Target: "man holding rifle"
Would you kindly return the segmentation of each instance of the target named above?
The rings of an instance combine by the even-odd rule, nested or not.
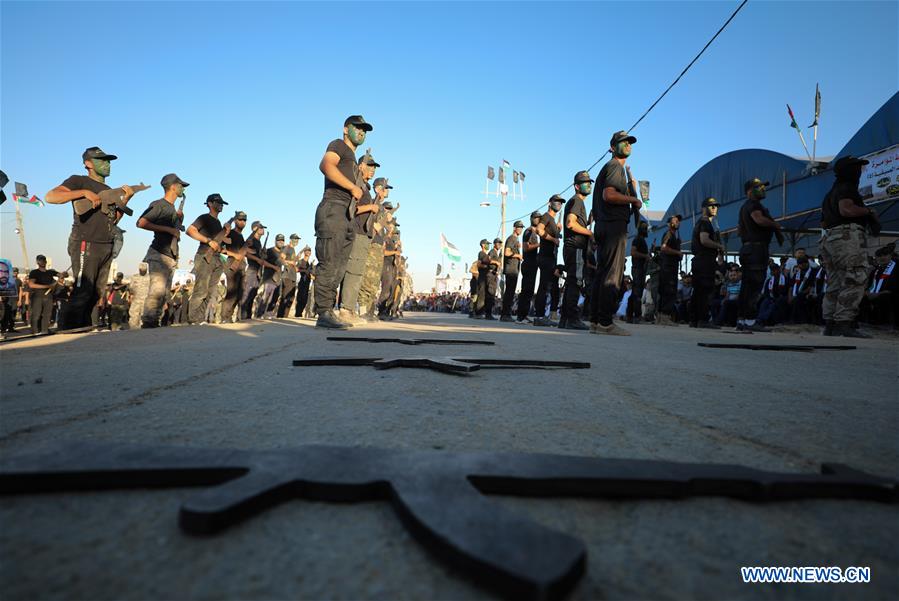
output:
[[[760,323],[756,323],[759,300],[767,273],[769,254],[769,247],[772,236],[776,235],[780,244],[784,243],[780,224],[774,221],[766,207],[761,204],[766,197],[766,186],[770,183],[754,178],[744,183],[744,189],[747,199],[741,207],[739,213],[738,230],[742,243],[739,255],[742,272],[742,277],[738,305],[738,317],[736,329],[740,331],[755,331],[760,332],[769,331]]]
[[[74,221],[68,244],[68,250],[75,279],[75,287],[65,313],[62,317],[60,329],[70,329],[91,325],[91,313],[98,300],[103,299],[113,252],[113,228],[124,213],[120,210],[103,212],[99,193],[112,189],[105,182],[111,171],[111,161],[118,159],[115,155],[107,154],[97,146],[86,149],[82,155],[83,165],[88,175],[73,175],[46,194],[45,201],[51,204],[64,204],[72,201]],[[75,211],[74,201],[88,199],[93,207],[80,215]],[[124,192],[123,204],[133,196],[133,190],[128,186],[121,186]]]
[[[591,302],[591,334],[630,335],[628,331],[613,324],[613,316],[617,309],[624,272],[628,222],[633,210],[639,210],[643,204],[633,191],[629,189],[625,166],[636,138],[620,130],[611,136],[610,147],[613,157],[604,165],[596,179],[596,183],[593,193],[593,214],[596,220],[594,235],[597,247],[597,270],[594,280]]]
[[[224,246],[224,252],[229,257],[228,266],[225,270],[226,278],[226,288],[225,295],[222,301],[221,316],[221,323],[231,323],[234,319],[234,310],[239,301],[246,268],[245,255],[245,240],[242,232],[246,226],[247,214],[242,211],[236,211],[234,218],[234,227],[228,235],[230,242]]]
[[[178,262],[178,242],[180,238],[180,224],[183,217],[175,208],[174,204],[176,199],[184,196],[184,189],[190,185],[172,173],[164,176],[161,181],[164,197],[151,203],[138,220],[137,227],[153,232],[154,238],[144,259],[148,266],[149,284],[141,318],[142,328],[158,328],[167,293],[171,289],[173,276]]]
[[[194,286],[189,301],[188,323],[206,325],[206,314],[210,297],[222,274],[223,266],[220,256],[222,249],[221,242],[230,230],[230,220],[224,229],[218,217],[226,203],[219,193],[214,193],[207,196],[206,204],[209,209],[208,213],[199,216],[187,229],[187,235],[200,243],[194,258],[193,271],[195,277]]]

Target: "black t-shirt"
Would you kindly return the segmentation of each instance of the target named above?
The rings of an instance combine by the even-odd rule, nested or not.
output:
[[[691,242],[691,249],[694,256],[715,259],[718,253],[717,249],[704,246],[701,242],[701,232],[707,233],[710,239],[715,242],[720,242],[720,233],[716,231],[708,217],[702,217],[697,222],[693,230]]]
[[[573,231],[568,228],[569,214],[575,214],[578,224],[585,228],[587,227],[587,215],[585,206],[583,200],[576,195],[568,200],[564,208],[563,218],[564,236],[564,244],[575,248],[582,249],[586,248],[588,236]]]
[[[614,158],[605,164],[596,179],[593,195],[593,214],[596,221],[621,221],[626,222],[630,219],[631,210],[630,205],[606,203],[603,199],[603,192],[605,188],[612,187],[621,194],[628,195],[628,189],[625,168]]]
[[[297,273],[295,248],[287,244],[281,252],[285,256],[282,260],[282,264],[284,267],[283,276],[285,280],[296,281]]]
[[[644,254],[648,254],[648,246],[645,238],[641,236],[637,236],[633,239],[632,246],[632,250],[634,249]],[[637,258],[632,258],[632,272],[634,271],[641,272],[645,274],[647,265],[647,259]]]
[[[303,277],[308,277],[310,269],[309,265],[309,261],[303,258],[298,261],[298,273]]]
[[[93,208],[80,216],[75,213],[74,200],[72,206],[74,222],[73,227],[73,232],[79,241],[84,241],[102,243],[111,243],[113,239],[113,221],[101,211],[101,207]],[[103,191],[110,190],[109,186],[83,175],[72,175],[61,184],[72,191],[86,189],[98,194]]]
[[[273,269],[269,266],[264,267],[262,276],[263,280],[270,280],[275,279],[275,274],[280,275],[281,271],[280,266],[282,265],[282,261],[280,257],[280,251],[275,247],[270,247],[266,249],[264,259],[274,265],[278,266],[278,269]]]
[[[540,222],[544,225],[545,234],[558,239],[560,231],[554,217],[550,216],[548,212],[542,215]],[[549,256],[555,258],[557,255],[558,244],[544,238],[540,238],[540,246],[538,250],[539,256]]]
[[[36,283],[40,285],[52,285],[56,280],[58,274],[55,270],[49,269],[42,272],[39,268],[29,271],[28,280],[35,280]]]
[[[337,166],[339,171],[351,182],[355,182],[357,166],[355,154],[342,139],[336,139],[328,145],[326,152],[335,152],[340,158]],[[350,192],[325,177],[324,180],[324,186],[323,201],[333,201],[348,205],[352,199]]]
[[[497,261],[502,262],[502,250],[498,250],[493,247],[488,253],[488,258],[492,261]],[[488,270],[492,273],[497,274],[499,267],[492,262]]]
[[[749,198],[741,207],[739,212],[738,231],[743,243],[750,243],[748,242],[769,244],[773,235],[774,229],[760,226],[752,219],[751,214],[759,209],[765,217],[772,218],[767,208],[762,205],[761,201]]]
[[[679,251],[681,247],[681,241],[678,232],[668,229],[662,237],[661,246],[666,246],[670,249]],[[662,267],[669,270],[673,268],[676,269],[680,261],[680,257],[661,252],[661,261]]]
[[[479,274],[486,274],[489,270],[489,262],[490,260],[488,251],[481,250],[478,254],[478,268]]]
[[[256,254],[254,255],[259,258],[265,258],[262,254],[262,245],[259,239],[253,236],[245,243],[249,246],[249,250]],[[248,269],[254,271],[258,271],[260,267],[258,263],[252,260],[248,259],[247,264]]]
[[[242,249],[246,242],[242,234],[235,229],[232,229],[229,233],[228,237],[231,241],[230,243],[225,245],[227,249],[233,252],[238,252]]]
[[[839,201],[844,198],[851,199],[854,205],[860,207],[865,206],[856,186],[848,182],[836,181],[831,189],[825,197],[822,206],[822,224],[824,228],[831,228],[839,225],[855,223],[863,226],[867,223],[868,217],[845,217],[840,214],[839,209]]]
[[[522,249],[526,248],[526,243],[535,244],[539,244],[540,239],[537,235],[536,226],[531,226],[525,230],[522,236]],[[533,250],[522,252],[523,258],[523,262],[529,264],[533,263],[537,259],[538,248],[534,248]]]
[[[504,268],[504,274],[517,274],[519,271],[520,259],[512,256],[505,257]],[[512,255],[521,254],[521,248],[520,241],[514,233],[505,240],[504,248],[510,249]]]
[[[199,216],[192,224],[198,231],[201,234],[207,238],[212,239],[223,230],[223,226],[219,220],[207,213]],[[197,254],[205,253],[209,249],[209,245],[201,242],[197,250]]]
[[[384,251],[396,251],[396,244],[392,236],[385,236]],[[384,266],[388,268],[392,269],[394,265],[394,259],[395,255],[391,255],[389,256],[384,256],[383,261]]]
[[[368,212],[354,215],[353,224],[353,229],[356,234],[365,234],[371,239],[373,235],[373,229],[369,222],[373,213]],[[375,202],[371,195],[371,188],[369,183],[362,180],[359,184],[363,191],[362,198],[356,202],[357,211],[361,206],[374,204]]]
[[[141,217],[154,224],[174,228],[178,226],[178,218],[177,211],[172,203],[168,202],[164,197],[151,203],[141,216]],[[157,232],[153,231],[154,237],[150,247],[161,254],[177,259],[179,254],[178,239],[169,233]]]

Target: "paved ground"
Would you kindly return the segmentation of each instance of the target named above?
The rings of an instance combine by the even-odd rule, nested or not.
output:
[[[633,325],[634,337],[615,338],[413,313],[404,322],[352,331],[375,335],[449,335],[497,341],[496,347],[417,347],[329,342],[305,320],[51,337],[0,345],[3,389],[0,404],[0,454],[34,452],[57,440],[96,440],[216,447],[275,448],[314,443],[420,449],[512,451],[731,463],[784,471],[816,471],[821,462],[837,461],[883,476],[899,478],[899,403],[896,395],[899,348],[895,340],[852,341],[859,350],[808,354],[704,349],[696,342],[835,342],[810,333],[741,335]],[[215,538],[190,538],[177,529],[177,509],[189,491],[174,489],[0,498],[0,588],[5,599],[293,598],[380,599],[482,599],[490,594],[436,561],[409,536],[387,503],[334,504],[299,501],[281,505]],[[763,505],[713,498],[673,501],[600,501],[494,497],[496,501],[543,524],[583,539],[588,547],[588,569],[572,598],[899,599],[899,506],[853,501],[802,501]],[[563,372],[487,371],[464,378],[421,370],[376,371],[370,368],[292,368],[292,359],[318,355],[370,355],[388,354],[588,359],[593,369]],[[744,585],[738,567],[749,566],[871,566],[872,582],[867,585]]]

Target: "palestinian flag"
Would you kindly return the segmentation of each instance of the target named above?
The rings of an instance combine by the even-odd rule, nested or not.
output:
[[[461,262],[461,254],[457,247],[448,241],[444,234],[441,233],[441,249],[444,255],[452,262]]]
[[[800,130],[792,110],[789,104],[785,105],[787,106],[788,112],[791,119],[791,123],[790,126],[794,128],[798,131]]]
[[[22,203],[35,205],[40,207],[44,206],[44,202],[35,195],[32,195],[29,199],[23,196],[19,196],[14,194],[13,196],[13,200],[18,203]]]
[[[511,167],[511,165],[507,160],[503,159],[502,164],[502,168],[506,169],[507,168]]]

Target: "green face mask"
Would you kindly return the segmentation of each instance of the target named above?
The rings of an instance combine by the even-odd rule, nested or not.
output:
[[[627,158],[631,153],[631,148],[630,143],[624,141],[618,143],[615,148],[614,154],[616,158]]]
[[[111,169],[111,165],[110,161],[102,159],[91,159],[94,171],[97,175],[104,178],[109,176]]]
[[[752,189],[751,193],[751,197],[755,200],[760,200],[766,198],[766,190],[764,186],[757,186]]]
[[[355,146],[359,146],[364,142],[366,135],[365,131],[356,127],[351,123],[348,127],[348,136],[351,141]]]
[[[588,182],[585,182],[578,184],[577,189],[580,194],[585,196],[589,194],[592,190],[592,183]]]

